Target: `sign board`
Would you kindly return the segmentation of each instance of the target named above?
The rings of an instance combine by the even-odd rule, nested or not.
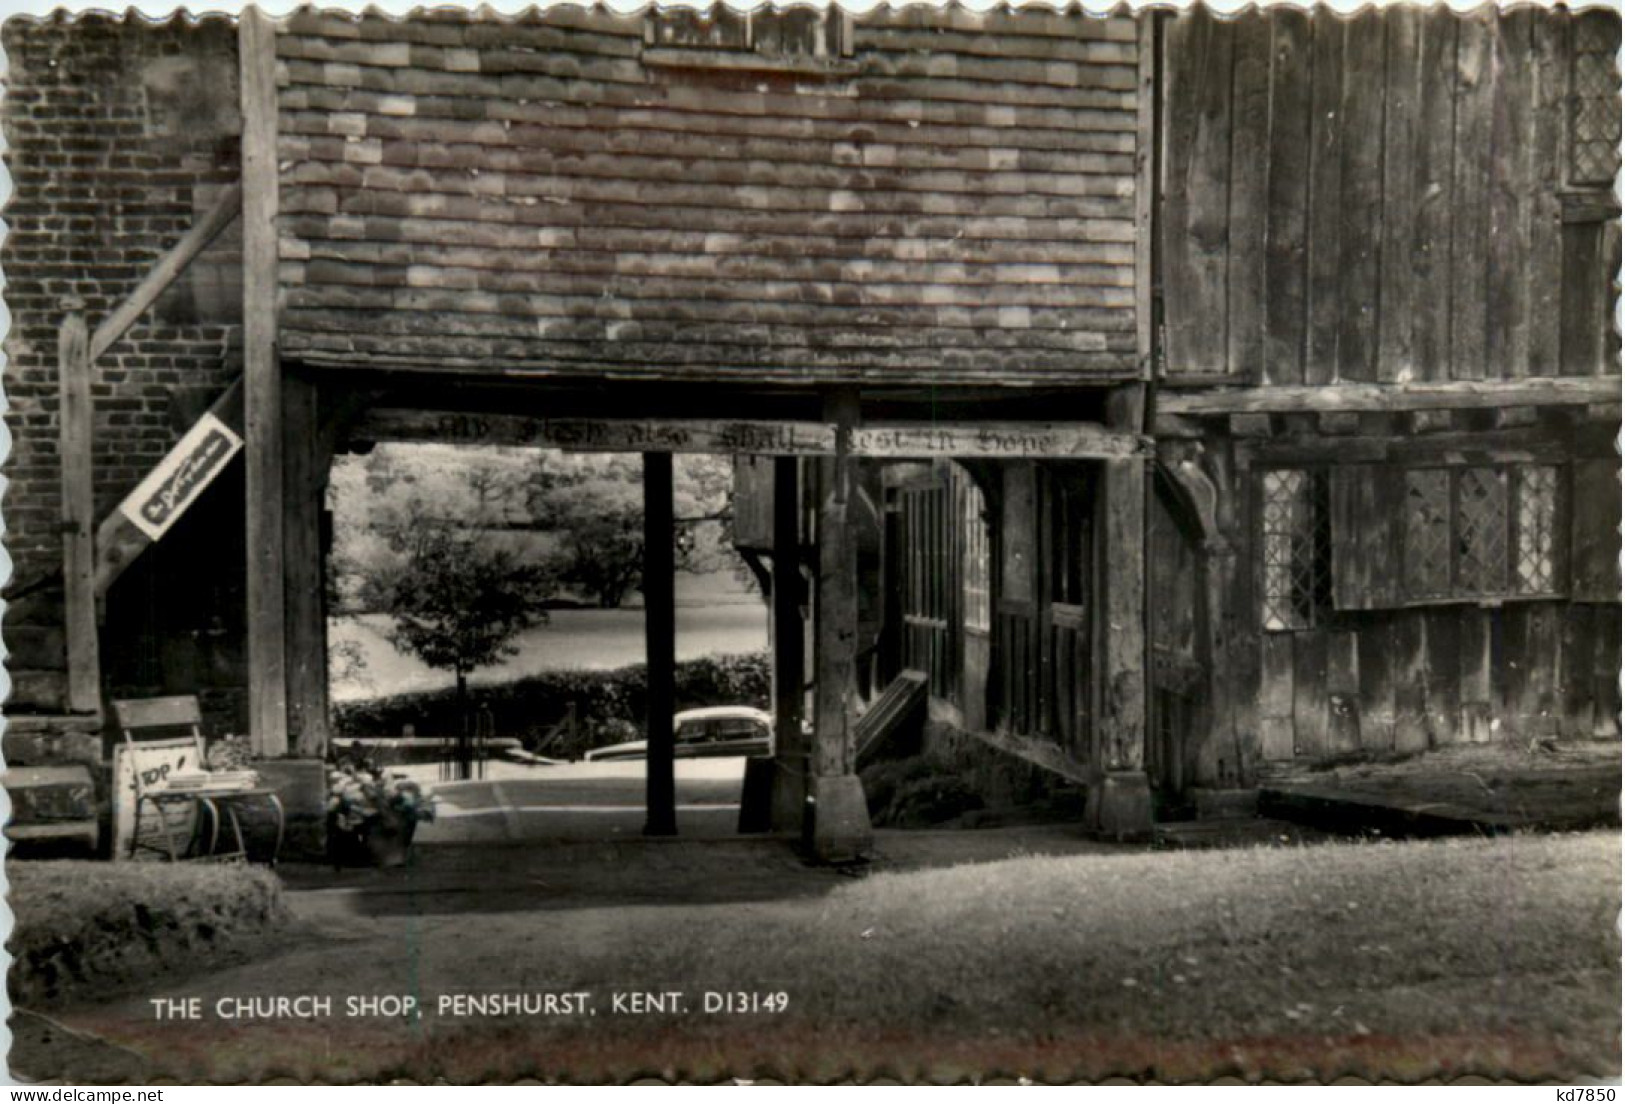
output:
[[[454,443],[544,447],[578,451],[793,455],[834,454],[836,429],[833,425],[807,422],[747,420],[657,419],[553,419],[482,413],[437,413],[409,410],[382,409],[366,413],[356,431],[360,437],[387,440],[415,440]]]
[[[581,451],[661,452],[766,455],[834,455],[838,428],[828,423],[784,421],[668,419],[549,419],[486,413],[439,413],[399,409],[379,409],[365,414],[355,432],[362,439],[547,447]],[[1143,452],[1143,439],[1129,432],[1110,430],[1096,423],[966,423],[869,425],[852,430],[852,455],[880,458],[948,457],[1030,459],[1035,458],[1112,459],[1133,457]]]
[[[162,786],[169,776],[176,773],[204,769],[204,755],[201,737],[116,744],[113,763],[113,856],[117,859],[131,859],[136,806],[136,772],[140,772],[143,786],[149,789]],[[163,815],[178,839],[190,840],[195,827],[197,804],[176,802],[163,805]],[[163,842],[158,819],[149,806],[143,813],[142,844],[162,848]]]
[[[242,446],[242,438],[213,413],[206,413],[121,504],[120,511],[139,529],[154,541],[158,540],[224,468]]]

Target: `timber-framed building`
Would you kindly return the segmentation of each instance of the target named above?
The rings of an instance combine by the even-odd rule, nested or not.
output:
[[[740,543],[785,584],[773,586],[777,745],[770,822],[810,833],[828,858],[862,850],[869,829],[855,772],[867,719],[909,694],[978,745],[1088,788],[1087,819],[1105,835],[1137,835],[1200,788],[1249,786],[1269,764],[1478,741],[1618,735],[1619,657],[1619,16],[1602,10],[1382,7],[1350,17],[1285,8],[1241,12],[928,8],[617,13],[565,4],[508,21],[440,11],[401,20],[320,12],[152,24],[93,16],[7,23],[4,121],[14,192],[1,256],[9,308],[8,763],[103,760],[103,701],[134,692],[193,693],[298,787],[328,746],[323,490],[334,451],[401,439],[612,448],[646,453],[651,526],[670,519],[670,453],[694,449],[740,456]],[[650,592],[651,733],[669,716],[670,595]],[[144,516],[136,492],[156,467],[170,496]]]

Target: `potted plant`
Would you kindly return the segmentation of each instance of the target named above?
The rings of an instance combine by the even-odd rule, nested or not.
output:
[[[328,777],[327,825],[330,855],[338,867],[346,857],[359,857],[378,866],[398,866],[406,863],[418,822],[434,820],[434,798],[416,782],[399,773],[385,773],[369,763],[344,760],[330,766]]]

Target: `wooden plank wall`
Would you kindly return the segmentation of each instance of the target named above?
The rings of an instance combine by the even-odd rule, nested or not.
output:
[[[927,378],[936,383],[1132,377],[1136,371],[1134,279],[1137,22],[1077,12],[881,9],[854,17],[851,53],[799,71],[732,71],[708,64],[646,64],[644,17],[561,5],[508,23],[445,12],[401,20],[300,11],[284,23],[279,43],[284,353],[317,364],[701,378],[832,380]]]
[[[1611,569],[1620,545],[1608,537],[1618,523],[1618,460],[1573,458],[1573,537],[1560,537],[1555,569],[1565,600],[1507,600],[1498,606],[1469,602],[1403,607],[1400,596],[1377,578],[1392,573],[1399,546],[1380,547],[1397,517],[1381,518],[1399,509],[1369,500],[1378,479],[1336,477],[1369,469],[1333,468],[1331,510],[1345,519],[1333,530],[1379,536],[1332,558],[1337,609],[1318,611],[1315,627],[1295,631],[1263,632],[1257,595],[1263,576],[1259,520],[1263,507],[1258,469],[1243,469],[1238,478],[1242,580],[1251,579],[1250,594],[1235,587],[1228,599],[1251,635],[1259,668],[1243,680],[1244,696],[1257,701],[1257,720],[1237,717],[1237,734],[1246,736],[1256,722],[1258,754],[1263,760],[1320,759],[1358,751],[1414,752],[1444,745],[1561,738],[1610,738],[1619,736],[1621,611],[1617,575]],[[1600,438],[1570,426],[1571,448],[1597,447]],[[1361,438],[1342,438],[1326,448],[1358,452]],[[1246,446],[1249,467],[1273,446]],[[1363,559],[1368,570],[1357,579],[1338,578]],[[1590,582],[1591,561],[1607,558],[1609,567]],[[1422,455],[1423,436],[1404,443],[1411,455]],[[1582,544],[1602,551],[1571,552]],[[1457,455],[1470,447],[1457,438]],[[1361,592],[1377,601],[1358,602]]]
[[[1166,25],[1161,220],[1167,375],[1171,381],[1309,384],[1499,379],[1617,373],[1617,335],[1612,333],[1612,276],[1617,270],[1618,208],[1602,188],[1591,210],[1569,209],[1561,197],[1571,13],[1524,8],[1457,14],[1442,6],[1392,5],[1345,17],[1284,7],[1221,19],[1203,7],[1184,9]]]
[[[1303,631],[1261,633],[1262,668],[1258,695],[1260,752],[1264,760],[1316,759],[1354,751],[1417,751],[1449,744],[1531,739],[1613,737],[1619,733],[1620,605],[1603,603],[1513,602],[1497,609],[1457,604],[1426,609],[1338,614],[1328,626]]]

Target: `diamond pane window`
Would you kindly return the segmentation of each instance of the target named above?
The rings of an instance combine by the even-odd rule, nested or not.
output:
[[[1557,470],[1554,466],[1529,466],[1518,470],[1517,554],[1515,563],[1516,591],[1522,594],[1548,594],[1556,590]]]
[[[1492,468],[1468,468],[1461,472],[1457,482],[1456,581],[1458,590],[1466,594],[1495,594],[1506,590],[1508,558],[1507,539],[1507,512],[1508,498],[1506,472]]]
[[[1297,470],[1266,471],[1263,476],[1263,532],[1264,576],[1262,618],[1265,631],[1284,631],[1313,627],[1331,606],[1330,554],[1331,550],[1327,482],[1324,472]]]
[[[1569,135],[1569,183],[1574,184],[1607,185],[1612,183],[1620,167],[1620,117],[1619,82],[1615,67],[1615,57],[1619,48],[1616,21],[1601,14],[1579,16],[1575,21],[1571,76]]]
[[[1404,597],[1411,601],[1493,599],[1522,596],[1547,597],[1559,595],[1561,540],[1565,523],[1559,518],[1560,470],[1557,466],[1528,464],[1407,470],[1406,474],[1403,574]]]
[[[1442,470],[1419,470],[1406,473],[1405,529],[1406,555],[1404,565],[1406,592],[1413,597],[1433,597],[1448,594],[1450,589],[1450,549],[1449,526],[1450,487],[1449,472]]]

